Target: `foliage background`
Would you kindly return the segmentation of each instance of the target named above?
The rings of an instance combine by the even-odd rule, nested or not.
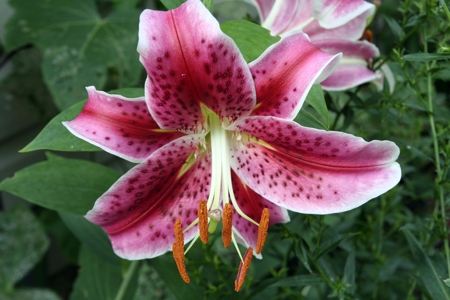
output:
[[[71,0],[9,0],[14,13],[6,23],[1,48],[0,68],[13,64],[13,71],[0,82],[0,105],[11,103],[21,108],[25,115],[48,125],[33,142],[26,141],[17,149],[23,152],[51,150],[41,162],[27,166],[27,154],[23,154],[23,168],[0,183],[0,190],[27,200],[34,205],[19,205],[7,210],[5,204],[0,214],[0,299],[222,299],[226,298],[247,299],[323,299],[327,297],[343,299],[450,299],[450,287],[444,282],[449,276],[448,229],[450,142],[449,102],[450,96],[450,68],[449,53],[450,15],[444,0],[383,1],[370,27],[382,55],[372,63],[375,69],[387,63],[394,74],[396,85],[392,94],[386,84],[381,92],[371,83],[343,92],[323,92],[315,87],[297,121],[304,125],[353,133],[367,139],[390,139],[401,147],[402,180],[398,186],[387,193],[350,212],[325,216],[291,214],[292,222],[271,228],[262,261],[254,260],[242,292],[235,294],[233,284],[239,262],[235,252],[223,249],[217,235],[206,246],[198,242],[187,255],[187,267],[193,281],[188,285],[181,281],[170,253],[155,259],[130,263],[115,256],[104,232],[82,218],[94,202],[113,182],[132,166],[73,137],[60,126],[60,121],[72,119],[81,109],[85,86],[92,85],[104,90],[118,89],[124,95],[141,95],[145,75],[136,54],[138,15],[144,8],[163,9],[176,7],[181,1]],[[254,9],[241,1],[216,1],[210,8],[220,21],[241,20],[223,23],[221,28],[235,40],[248,61],[255,59],[266,47],[276,41],[264,29],[243,20],[256,21]],[[3,128],[2,138],[13,128]],[[56,261],[58,269],[49,268]]]

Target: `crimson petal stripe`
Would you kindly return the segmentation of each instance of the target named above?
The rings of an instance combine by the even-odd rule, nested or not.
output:
[[[141,15],[138,50],[140,54],[140,59],[147,71],[148,77],[146,84],[146,97],[152,115],[162,128],[185,130],[190,132],[203,129],[206,121],[202,111],[201,104],[203,104],[222,118],[232,122],[241,117],[249,114],[255,103],[255,91],[249,68],[237,47],[230,37],[221,32],[219,24],[199,0],[189,0],[175,10],[164,12],[146,10]]]
[[[132,162],[141,162],[153,152],[160,147],[175,139],[184,135],[183,133],[175,131],[161,131],[156,123],[150,115],[146,105],[144,97],[136,98],[127,98],[120,95],[114,95],[99,91],[92,87],[87,87],[88,96],[88,100],[82,111],[74,120],[62,123],[72,134],[97,146],[110,153]]]
[[[180,138],[157,150],[142,163],[133,168],[123,176],[106,192],[97,200],[92,210],[87,213],[86,218],[93,223],[103,227],[109,236],[116,254],[127,259],[139,259],[155,257],[169,251],[175,239],[174,235],[173,226],[177,218],[181,219],[183,228],[185,228],[197,218],[198,201],[205,198],[209,193],[211,170],[210,156],[206,154],[200,156],[185,170],[188,157],[197,152],[198,144],[204,142],[204,135],[191,135]],[[198,227],[194,227],[185,233],[185,242],[189,241],[198,231]]]

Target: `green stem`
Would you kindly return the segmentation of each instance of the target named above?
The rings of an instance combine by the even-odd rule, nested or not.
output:
[[[129,286],[131,279],[138,268],[139,262],[138,260],[134,260],[136,261],[131,261],[131,262],[123,278],[122,282],[116,295],[115,300],[120,300],[124,299],[125,295],[126,292]]]
[[[450,22],[450,12],[444,0],[443,3],[443,8],[447,16],[447,17],[449,20]]]
[[[434,113],[432,93],[432,81],[430,67],[428,62],[425,63],[427,78],[427,94],[428,102],[429,120],[431,128],[434,150],[435,161],[437,177],[437,187],[441,213],[443,234],[444,236],[444,241],[445,253],[447,261],[448,277],[450,277],[450,253],[448,236],[447,229],[446,214],[444,196],[443,189],[441,184],[442,180],[442,173],[440,157],[439,152],[439,145],[435,125],[434,117]],[[427,36],[425,26],[424,29],[424,52],[428,54]]]

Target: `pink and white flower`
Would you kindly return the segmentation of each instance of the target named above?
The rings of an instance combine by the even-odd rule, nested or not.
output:
[[[138,52],[148,75],[145,88],[145,97],[131,99],[98,91],[93,87],[88,87],[88,101],[76,119],[63,124],[75,135],[120,157],[138,164],[124,175],[98,199],[86,218],[106,231],[118,256],[132,260],[156,257],[172,249],[178,265],[179,246],[199,236],[199,221],[213,231],[225,208],[231,206],[235,217],[223,216],[232,224],[231,239],[233,243],[239,242],[251,249],[258,249],[258,227],[290,221],[286,209],[307,214],[328,214],[350,210],[387,191],[397,184],[402,173],[396,160],[400,151],[394,143],[387,141],[367,141],[349,134],[306,128],[292,121],[300,109],[311,86],[327,77],[339,61],[340,54],[330,55],[311,43],[304,33],[287,34],[252,63],[247,64],[233,41],[221,31],[218,23],[200,1],[190,0],[176,9],[166,12],[147,10],[142,13],[140,20]],[[263,212],[270,213],[270,221],[259,222]],[[250,249],[244,256],[246,262],[252,257]],[[200,201],[206,203],[204,212],[200,212]],[[240,270],[238,278],[245,275],[245,267]]]
[[[270,30],[272,35],[283,35],[293,31],[301,30],[310,36],[311,42],[330,54],[343,53],[343,57],[335,71],[325,80],[321,84],[325,90],[344,90],[371,81],[381,81],[382,77],[368,68],[368,63],[373,58],[379,56],[379,50],[375,45],[367,41],[357,41],[363,35],[368,19],[375,13],[375,5],[363,0],[246,0],[256,5],[261,20],[262,26]]]

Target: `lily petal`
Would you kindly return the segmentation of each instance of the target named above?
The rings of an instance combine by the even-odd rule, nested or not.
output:
[[[375,45],[366,41],[325,40],[321,40],[314,43],[323,50],[330,54],[343,53],[343,57],[335,71],[325,80],[321,83],[324,89],[331,90],[343,90],[354,87],[361,84],[379,79],[381,75],[374,72],[367,67],[369,61],[373,58],[379,56],[379,50]]]
[[[265,21],[267,18],[276,0],[245,0],[245,1],[255,5],[259,14],[261,23]]]
[[[269,225],[271,226],[280,223],[286,223],[290,221],[290,219],[286,209],[276,205],[253,191],[238,177],[234,171],[231,171],[234,194],[237,202],[241,210],[249,217],[258,222],[259,222],[263,209],[268,208],[270,212]],[[238,235],[242,244],[247,248],[251,247],[256,250],[258,235],[258,227],[252,223],[243,218],[235,211],[233,222],[233,229]]]
[[[364,15],[360,15],[350,20],[346,23],[340,26],[332,28],[325,28],[321,26],[319,22],[315,20],[303,28],[303,31],[308,34],[313,42],[317,40],[330,39],[339,39],[352,40],[356,41],[361,37],[365,29],[367,17]]]
[[[360,138],[348,134],[337,132],[329,132],[300,126],[294,122],[272,117],[249,117],[235,126],[240,130],[254,137],[236,145],[232,155],[231,166],[238,176],[254,191],[278,205],[300,213],[323,214],[342,212],[355,208],[389,190],[399,182],[401,175],[399,164],[395,162],[399,154],[399,149],[394,143],[387,141],[377,141],[367,142]]]
[[[109,236],[116,254],[125,259],[139,259],[155,257],[164,253],[171,249],[174,240],[173,225],[178,217],[181,221],[184,229],[197,218],[198,201],[208,196],[211,170],[210,156],[204,154],[187,168],[186,162],[191,155],[197,151],[197,145],[203,141],[203,135],[190,135],[176,140],[157,150],[142,163],[136,166],[123,176],[106,192],[97,200],[92,210],[87,213],[86,217],[89,221],[102,227]],[[185,242],[193,238],[197,231],[198,227],[193,227],[184,234]]]
[[[319,22],[322,27],[327,28],[335,28],[341,26],[358,17],[358,16],[362,16],[364,21],[364,27],[367,19],[374,14],[376,6],[364,0],[317,0],[313,2],[313,15]]]
[[[205,117],[202,112],[202,103],[221,117],[231,122],[241,117],[249,114],[255,103],[255,92],[249,68],[239,50],[231,38],[224,34],[220,29],[219,24],[199,0],[189,0],[178,8],[167,12],[147,10],[141,14],[140,22],[138,51],[140,55],[140,59],[147,71],[148,77],[146,84],[146,98],[152,115],[161,128],[168,129],[175,129],[195,132],[205,126]]]
[[[275,1],[270,12],[264,20],[261,25],[266,28],[270,29],[272,35],[276,36],[286,31],[287,28],[290,24],[295,16],[297,10],[298,4],[298,0],[275,0]]]
[[[337,64],[341,56],[340,54],[335,55],[331,55],[321,50],[310,42],[306,34],[297,32],[286,35],[277,43],[271,46],[257,59],[250,64],[250,68],[254,79],[257,90],[257,104],[251,115],[273,115],[281,118],[292,119],[296,116],[302,105],[311,86],[315,83],[321,82],[324,79],[331,73]]]
[[[108,94],[104,92],[98,91],[93,87],[87,87],[88,96],[88,100],[82,111],[74,120],[62,123],[72,134],[97,146],[110,153],[132,162],[141,162],[157,149],[171,141],[185,134],[175,131],[164,131],[160,129],[149,113],[145,101],[144,97],[131,99],[118,95]]]

